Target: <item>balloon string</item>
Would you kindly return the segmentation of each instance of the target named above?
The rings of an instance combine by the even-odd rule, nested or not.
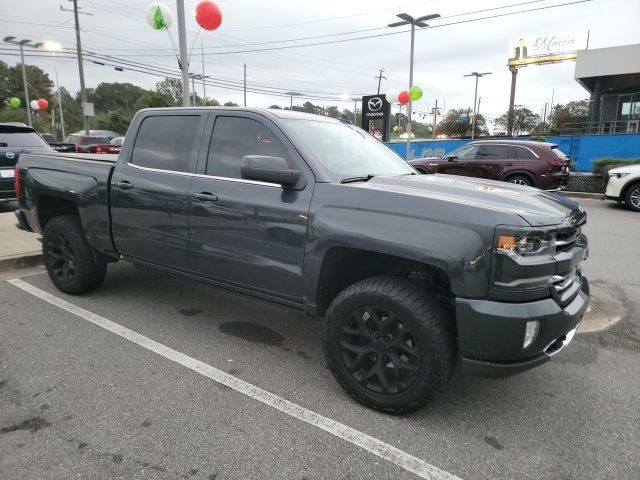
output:
[[[198,31],[195,37],[190,50],[188,58],[188,62],[190,63],[190,61],[194,48],[196,42],[202,30],[202,26]]]
[[[165,26],[165,30],[166,30],[168,34],[174,50],[179,67],[182,68],[182,66],[180,63],[179,55],[177,50],[176,45],[169,29]]]

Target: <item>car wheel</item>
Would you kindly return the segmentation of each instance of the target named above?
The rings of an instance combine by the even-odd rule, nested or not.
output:
[[[92,250],[87,242],[78,216],[72,215],[54,217],[46,225],[43,236],[43,257],[47,272],[51,280],[58,289],[64,293],[75,294],[87,292],[96,288],[101,285],[105,277],[107,265],[96,263]]]
[[[530,178],[524,175],[515,175],[510,177],[506,180],[507,182],[519,185],[528,186],[533,186],[533,183]]]
[[[640,182],[630,186],[627,190],[625,194],[624,201],[625,199],[625,205],[630,209],[639,213],[640,209]]]
[[[448,314],[431,294],[422,290],[407,280],[395,277],[375,277],[358,282],[346,288],[332,302],[326,314],[324,334],[324,352],[331,370],[338,382],[347,393],[366,406],[392,414],[405,414],[418,410],[427,404],[436,390],[451,378],[456,364],[457,352],[452,322]]]

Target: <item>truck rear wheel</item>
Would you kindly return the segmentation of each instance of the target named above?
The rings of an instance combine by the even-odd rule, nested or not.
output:
[[[375,277],[358,282],[346,288],[333,300],[326,314],[324,334],[324,349],[326,358],[337,381],[353,398],[369,407],[393,414],[405,414],[418,410],[427,404],[438,387],[448,382],[454,371],[457,355],[455,339],[451,322],[446,312],[431,294],[423,291],[407,280],[394,277]]]
[[[106,273],[106,264],[96,263],[92,250],[87,242],[78,216],[71,215],[53,217],[47,224],[44,230],[43,241],[43,258],[50,279],[59,290],[65,293],[74,294],[84,293],[94,289],[101,285]]]

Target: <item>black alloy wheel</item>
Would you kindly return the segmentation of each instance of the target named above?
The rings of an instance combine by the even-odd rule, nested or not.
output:
[[[107,267],[106,263],[98,261],[94,251],[87,241],[78,215],[63,215],[54,217],[47,222],[43,234],[43,260],[50,278],[57,288],[63,292],[71,294],[85,293],[96,288],[101,285],[105,277]]]
[[[420,368],[422,358],[421,351],[417,343],[417,337],[409,325],[405,323],[389,309],[377,306],[358,307],[343,319],[339,341],[342,362],[347,370],[356,381],[370,391],[381,394],[395,394],[405,392],[416,380],[416,373]]]
[[[356,400],[369,407],[391,414],[405,414],[418,410],[428,403],[437,389],[450,379],[455,367],[457,356],[457,348],[453,321],[449,313],[433,295],[407,279],[393,276],[380,276],[365,279],[348,286],[333,299],[326,313],[323,343],[326,360],[339,385]]]
[[[47,254],[52,260],[50,264],[51,271],[59,281],[70,283],[74,278],[76,273],[76,264],[75,255],[69,239],[65,233],[61,231],[57,231],[48,237],[46,243]]]

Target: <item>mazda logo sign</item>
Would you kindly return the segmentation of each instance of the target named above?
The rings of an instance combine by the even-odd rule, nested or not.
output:
[[[13,159],[14,157],[14,153],[12,152],[6,152],[6,157],[9,159]]]
[[[383,104],[383,103],[382,99],[378,97],[375,97],[368,100],[368,107],[369,111],[375,112],[381,109]]]

